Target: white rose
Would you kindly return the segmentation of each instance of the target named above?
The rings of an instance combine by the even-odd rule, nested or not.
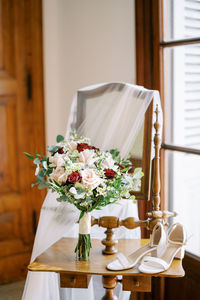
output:
[[[63,173],[63,174],[58,177],[58,183],[60,184],[64,182],[64,184],[67,180],[68,175],[66,171]]]
[[[84,168],[87,164],[89,167],[93,166],[96,159],[93,158],[95,153],[94,150],[91,150],[87,149],[79,153],[78,162],[82,164]]]
[[[102,181],[102,179],[96,175],[94,171],[91,169],[87,169],[81,172],[82,179],[82,182],[84,186],[89,187],[92,189],[96,188]]]
[[[115,165],[115,161],[113,160],[112,155],[109,155],[102,163],[102,168],[105,169],[111,169],[115,171],[116,171],[118,167],[119,166]]]
[[[58,167],[50,174],[49,178],[50,176],[50,179],[54,180],[60,184],[63,182],[66,182],[68,176],[64,169],[65,168],[59,167]]]
[[[77,150],[77,143],[73,141],[70,142],[69,143],[68,141],[67,146],[71,152],[74,152],[72,151]]]
[[[51,163],[50,166],[53,167],[61,167],[65,165],[66,158],[66,154],[63,154],[55,153],[53,157],[52,155],[49,159],[50,163]]]

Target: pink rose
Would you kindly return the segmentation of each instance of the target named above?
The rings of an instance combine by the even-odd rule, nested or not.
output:
[[[82,163],[84,166],[85,167],[87,165],[91,167],[94,164],[95,160],[93,157],[94,157],[94,150],[91,150],[87,149],[79,153],[78,162]]]
[[[82,184],[87,187],[91,187],[89,188],[94,189],[98,186],[99,186],[102,181],[102,179],[96,175],[94,171],[91,169],[85,169],[85,170],[81,172],[82,180]]]

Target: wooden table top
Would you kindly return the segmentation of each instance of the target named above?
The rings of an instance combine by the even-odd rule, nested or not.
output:
[[[144,274],[139,272],[137,268],[133,268],[129,270],[119,271],[110,271],[106,269],[106,265],[115,258],[116,254],[112,255],[102,255],[103,246],[100,240],[92,239],[92,248],[90,254],[90,259],[87,261],[80,261],[76,259],[74,251],[77,241],[77,239],[71,238],[63,238],[57,242],[49,248],[42,254],[32,263],[27,267],[31,271],[42,271],[62,273],[70,274],[107,275],[139,276],[174,277],[182,277],[185,273],[182,266],[182,261],[178,259],[174,259],[169,269],[163,273],[155,274]],[[134,251],[140,247],[148,243],[149,241],[148,239],[136,240],[131,240],[125,239],[123,240],[118,240],[118,251],[122,252],[126,255],[130,255]]]

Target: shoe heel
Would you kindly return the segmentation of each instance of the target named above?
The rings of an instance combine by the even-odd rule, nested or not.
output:
[[[184,257],[185,251],[184,247],[181,247],[180,249],[175,256],[175,258],[179,259],[183,259]]]

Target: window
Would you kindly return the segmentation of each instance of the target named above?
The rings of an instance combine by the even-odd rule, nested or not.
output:
[[[197,154],[200,153],[200,44],[197,43],[191,44],[191,39],[196,38],[200,36],[200,1],[188,0],[183,0],[169,1],[163,1],[163,13],[165,26],[163,28],[164,41],[163,56],[165,108],[165,133],[164,146],[166,150],[167,171],[168,183],[168,201],[170,210],[177,211],[179,215],[176,219],[185,225],[189,236],[191,235],[187,245],[187,250],[196,255],[200,256],[200,219],[198,214],[200,207],[200,156]],[[183,152],[177,151],[176,146],[185,148]],[[169,47],[168,41],[173,43],[178,42],[173,47]],[[195,149],[197,153],[194,155]]]
[[[156,0],[150,1],[140,0],[136,0],[136,30],[137,76],[137,83],[149,88],[160,90],[164,115],[164,129],[161,159],[162,163],[161,168],[161,183],[162,189],[161,193],[162,209],[168,207],[169,210],[177,212],[180,215],[171,221],[175,222],[179,221],[185,225],[188,231],[193,236],[188,240],[187,251],[200,257],[200,220],[199,216],[200,206],[200,0]]]

